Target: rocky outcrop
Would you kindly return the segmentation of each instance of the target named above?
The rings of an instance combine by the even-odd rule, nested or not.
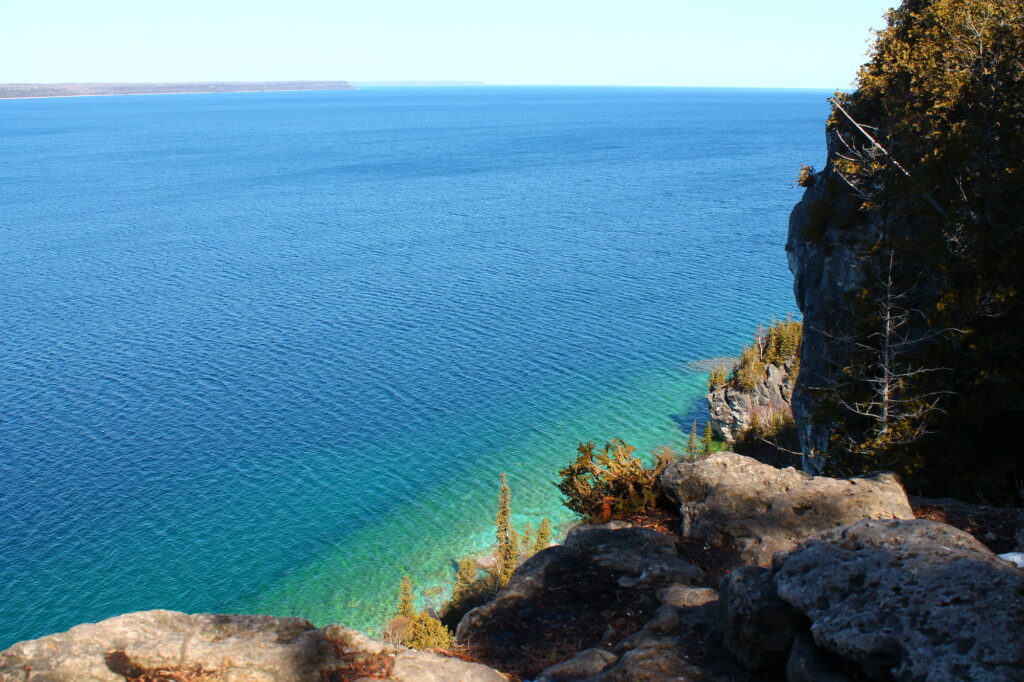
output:
[[[805,540],[794,552],[778,556],[772,569],[749,568],[734,572],[724,584],[720,603],[726,648],[749,667],[776,664],[788,649],[787,669],[790,680],[825,680],[886,679],[923,681],[968,680],[1003,682],[1024,679],[1024,572],[1003,561],[967,533],[944,524],[926,520],[864,520],[845,527],[823,532]]]
[[[722,452],[700,460],[678,462],[667,468],[660,478],[660,485],[668,497],[680,506],[681,537],[737,551],[745,563],[768,566],[775,552],[791,550],[802,540],[813,533],[869,518],[886,519],[909,519],[914,517],[903,489],[891,474],[881,473],[870,476],[847,479],[815,477],[792,468],[778,469],[739,454]]]
[[[834,152],[830,135],[829,163],[824,170],[814,175],[801,200],[791,212],[786,247],[788,265],[794,277],[794,295],[803,319],[803,332],[800,372],[793,388],[791,404],[803,453],[824,453],[828,451],[829,428],[813,419],[817,407],[813,387],[828,385],[835,369],[829,362],[826,333],[840,333],[850,322],[843,317],[849,297],[863,286],[865,276],[859,262],[860,255],[880,237],[881,227],[863,220],[856,197],[850,193],[836,191],[840,183],[831,164]],[[820,471],[820,462],[808,461],[806,469]],[[861,222],[853,229],[847,229],[851,215]]]
[[[154,680],[192,680],[208,682],[304,682],[310,680],[351,680],[370,677],[421,682],[453,680],[480,682],[499,682],[506,677],[485,666],[426,652],[414,651],[370,639],[360,633],[333,624],[320,630],[304,619],[263,616],[191,614],[158,610],[127,614],[96,623],[77,626],[66,632],[16,644],[0,654],[0,681],[77,682],[123,682],[127,679]]]
[[[740,567],[728,575],[722,583],[719,605],[721,629],[725,646],[734,657],[749,668],[759,668],[785,661],[789,653],[800,624],[797,611],[779,598],[769,569],[754,566]]]
[[[807,617],[815,645],[854,662],[873,678],[893,677],[898,680],[978,680],[1007,681],[1024,679],[1024,572],[1000,559],[970,535],[945,524],[924,520],[900,521],[868,520],[818,535],[779,562],[773,573],[779,597]]]
[[[573,679],[618,671],[609,679],[668,679],[661,677],[637,677],[639,670],[656,666],[649,653],[634,653],[664,639],[679,628],[678,613],[697,609],[718,598],[716,592],[700,584],[704,573],[681,557],[676,536],[618,522],[573,528],[564,544],[542,551],[523,564],[497,599],[468,613],[457,627],[456,642],[468,647],[480,660],[515,661],[519,667],[511,671],[526,678]],[[590,650],[586,655],[573,653],[581,649]]]
[[[793,389],[789,370],[785,365],[766,364],[763,379],[757,383],[752,391],[744,391],[731,384],[719,387],[709,392],[707,396],[707,405],[712,428],[718,437],[728,442],[735,441],[740,434],[749,429],[756,419],[768,424],[777,415],[792,416],[791,398]]]

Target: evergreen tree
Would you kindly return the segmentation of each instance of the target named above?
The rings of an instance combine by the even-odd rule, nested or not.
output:
[[[496,585],[499,589],[505,586],[515,570],[517,557],[517,548],[513,547],[513,537],[518,544],[518,535],[511,526],[511,492],[507,482],[507,476],[502,472],[496,520],[497,556]]]
[[[711,454],[713,442],[713,434],[710,419],[706,424],[703,435],[702,442],[702,453],[706,456]]]
[[[419,612],[411,616],[408,632],[404,642],[406,646],[415,649],[444,648],[451,646],[452,640],[452,633],[437,619],[424,612]]]
[[[411,579],[408,575],[404,575],[400,584],[397,606],[398,614],[408,618],[413,616],[413,587]]]
[[[548,518],[544,516],[539,528],[534,546],[534,552],[538,552],[548,547],[551,541],[551,524]]]
[[[700,453],[697,435],[697,421],[694,419],[686,448],[686,454],[688,458],[692,459],[697,457]]]
[[[455,584],[452,595],[451,601],[453,609],[462,609],[467,598],[472,592],[476,581],[477,571],[476,561],[471,557],[467,557],[460,560],[458,564],[458,570]]]
[[[524,559],[530,557],[534,552],[533,546],[534,542],[534,530],[531,523],[527,522],[524,526],[523,533],[521,539],[521,552]]]
[[[506,540],[510,527],[511,505],[511,492],[507,482],[507,477],[505,473],[501,473],[501,485],[498,500],[498,507],[496,515],[496,538],[499,548]]]
[[[502,585],[507,584],[513,575],[518,565],[520,549],[520,538],[519,534],[515,529],[510,527],[509,536],[507,546],[507,552],[502,563],[503,570],[500,577]]]

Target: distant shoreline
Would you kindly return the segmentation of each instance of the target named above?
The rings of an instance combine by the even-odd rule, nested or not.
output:
[[[0,99],[26,99],[128,95],[178,94],[202,94],[236,92],[283,92],[287,91],[350,90],[356,89],[348,81],[282,81],[278,82],[193,82],[171,83],[71,83],[49,84],[0,84]]]

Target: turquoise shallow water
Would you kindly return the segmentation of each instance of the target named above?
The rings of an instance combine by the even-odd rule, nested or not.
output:
[[[742,90],[486,87],[0,101],[0,322],[0,645],[128,611],[150,608],[275,613],[375,629],[406,572],[422,587],[446,582],[453,558],[488,546],[499,472],[509,473],[517,522],[568,519],[548,481],[573,455],[577,441],[622,437],[645,449],[684,440],[679,425],[701,417],[704,375],[688,363],[734,352],[757,324],[794,309],[782,243],[798,165],[818,162],[826,92]]]

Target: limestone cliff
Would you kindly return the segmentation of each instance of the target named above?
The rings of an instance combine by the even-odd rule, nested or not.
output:
[[[892,11],[853,92],[836,94],[826,128],[827,162],[821,172],[800,174],[806,192],[791,214],[786,250],[804,323],[801,371],[794,390],[793,410],[807,469],[817,471],[833,465],[840,472],[892,467],[910,486],[926,494],[1019,504],[1022,498],[1014,483],[1024,477],[1018,425],[1024,411],[1024,272],[1018,264],[1024,241],[1020,162],[1024,155],[1021,112],[1024,105],[1024,68],[1020,59],[1024,36],[1024,16],[1020,0],[907,0]],[[968,451],[973,466],[962,466]]]

